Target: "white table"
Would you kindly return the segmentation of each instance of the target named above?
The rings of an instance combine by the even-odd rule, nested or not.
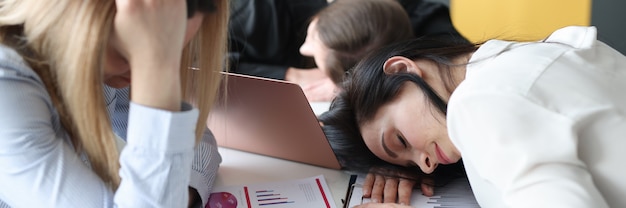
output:
[[[316,176],[321,174],[325,177],[337,207],[342,207],[343,205],[341,200],[344,199],[347,189],[350,175],[342,171],[319,167],[256,154],[220,147],[219,150],[223,160],[218,171],[215,185],[220,186],[237,185],[259,183],[306,178]]]

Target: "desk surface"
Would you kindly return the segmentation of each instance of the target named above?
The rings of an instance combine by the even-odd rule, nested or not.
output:
[[[316,176],[321,174],[325,177],[337,207],[342,207],[343,205],[341,201],[345,196],[348,186],[349,178],[349,174],[342,171],[319,167],[301,163],[266,156],[227,148],[219,147],[219,151],[222,157],[222,162],[218,171],[215,185],[220,186],[237,185],[280,181],[306,178]],[[313,111],[317,116],[328,110],[330,103],[326,102],[314,102],[310,105]]]
[[[349,174],[342,171],[324,168],[275,158],[226,148],[218,147],[223,160],[218,172],[215,185],[220,186],[237,185],[259,183],[306,178],[320,175],[324,175],[337,207],[342,207],[343,205],[341,201],[345,196],[347,190],[349,179]]]

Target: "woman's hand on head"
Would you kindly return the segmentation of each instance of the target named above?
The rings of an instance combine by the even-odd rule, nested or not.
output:
[[[181,96],[180,63],[187,25],[186,0],[116,0],[117,11],[114,22],[111,44],[129,63],[131,70],[131,81],[132,85],[131,100],[136,103],[147,106],[172,111],[180,111]]]
[[[113,35],[114,46],[123,56],[127,58],[131,66],[135,64],[141,64],[172,61],[178,63],[182,52],[186,30],[187,15],[186,4],[186,0],[116,0],[117,11],[114,22]],[[180,65],[176,65],[177,70]]]

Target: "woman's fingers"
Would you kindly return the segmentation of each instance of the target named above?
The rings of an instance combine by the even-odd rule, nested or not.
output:
[[[410,206],[397,204],[393,203],[368,203],[360,205],[353,207],[356,208],[411,208]]]
[[[186,4],[185,0],[116,0],[116,5],[117,11],[114,22],[113,35],[116,42],[116,48],[128,59],[132,67],[133,62],[147,63],[173,59],[180,59],[186,30]]]
[[[368,173],[364,181],[363,186],[363,197],[367,198],[371,197],[372,191],[374,184],[376,175],[372,173]]]
[[[400,179],[396,177],[387,177],[377,174],[369,173],[366,177],[363,185],[364,197],[369,197],[372,202],[398,203],[409,204],[413,186],[417,182],[410,180],[404,179]]]
[[[381,175],[375,174],[375,178],[370,197],[372,201],[373,202],[377,203],[382,202],[384,191],[386,179]]]
[[[185,0],[116,0],[117,12],[114,19],[111,43],[114,49],[124,57],[129,64],[132,76],[131,100],[137,104],[172,111],[179,111],[181,99],[180,64],[187,24],[187,13]]]
[[[397,199],[398,191],[399,193],[398,184],[399,182],[398,178],[392,177],[386,177],[385,182],[383,196],[380,196],[383,198],[383,202],[386,203],[395,203]]]
[[[384,202],[385,203],[396,203],[406,205],[410,205],[411,196],[417,180],[410,179],[399,177],[401,176],[395,177],[385,176],[373,173],[369,173],[366,177],[363,186],[363,196],[371,199],[371,202],[376,203]],[[432,178],[427,177],[422,180],[421,187],[423,194],[427,196],[432,196],[434,193],[432,184],[434,184]]]
[[[434,195],[434,186],[433,188],[434,180],[431,178],[424,178],[422,181],[421,186],[421,190],[424,195],[429,197]]]
[[[417,181],[405,179],[400,179],[397,190],[398,196],[398,202],[399,204],[408,205],[410,204],[411,196],[413,189],[414,186],[416,182]]]

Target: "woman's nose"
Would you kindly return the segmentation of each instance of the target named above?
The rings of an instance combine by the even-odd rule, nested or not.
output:
[[[429,174],[433,172],[434,171],[438,164],[433,161],[430,156],[424,153],[421,153],[419,156],[417,163],[417,164],[424,173]]]

